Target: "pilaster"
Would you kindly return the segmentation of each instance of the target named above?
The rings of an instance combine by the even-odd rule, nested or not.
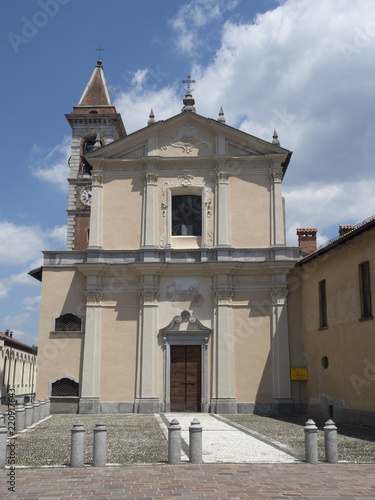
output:
[[[273,371],[273,410],[275,414],[293,414],[293,403],[291,397],[290,372],[289,343],[287,308],[287,289],[283,286],[279,286],[271,291],[272,303],[272,349]]]
[[[144,248],[158,248],[157,241],[157,179],[156,164],[147,164],[144,174],[144,187],[143,210],[142,246]]]
[[[231,246],[230,217],[229,190],[229,171],[226,163],[218,162],[216,169],[217,184],[216,185],[216,246],[219,247],[227,248]]]
[[[103,294],[101,288],[101,279],[97,276],[88,276],[87,280],[86,299],[86,314],[84,344],[82,375],[81,398],[79,404],[79,413],[100,413],[100,352],[101,330],[101,302],[103,298]]]
[[[232,305],[232,299],[233,295],[230,276],[216,276],[213,290],[216,308],[214,344],[213,369],[211,411],[215,413],[237,413],[237,406],[235,396],[234,352],[233,312]]]
[[[156,275],[145,275],[140,286],[140,311],[138,341],[137,376],[135,407],[134,411],[138,413],[154,413],[160,411],[160,405],[158,385],[158,359],[157,318],[158,296],[158,284]]]
[[[92,195],[91,208],[90,225],[89,248],[102,248],[102,213],[103,209],[102,202],[102,197],[103,183],[104,179],[103,172],[99,170],[93,170],[91,178],[92,178]]]
[[[281,185],[283,173],[281,165],[272,168],[270,172],[271,188],[271,246],[276,246],[285,245],[284,211],[282,195],[282,189]]]

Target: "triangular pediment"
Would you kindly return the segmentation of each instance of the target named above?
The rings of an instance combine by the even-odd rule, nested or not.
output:
[[[242,156],[252,156],[277,155],[287,156],[289,151],[279,146],[263,140],[212,119],[206,118],[191,112],[184,112],[164,121],[159,121],[97,150],[87,155],[88,161],[92,160],[95,165],[95,159],[128,160],[152,156],[160,158],[179,158],[210,157],[218,155],[235,157]]]

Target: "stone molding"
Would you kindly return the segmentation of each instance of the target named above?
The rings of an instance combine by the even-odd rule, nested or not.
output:
[[[299,247],[283,247],[279,247],[252,249],[236,249],[230,248],[226,249],[226,253],[223,257],[217,249],[154,249],[150,254],[150,250],[115,250],[89,249],[85,251],[75,251],[71,250],[63,251],[48,251],[44,252],[43,267],[73,267],[78,264],[101,264],[105,263],[112,264],[129,264],[137,262],[147,262],[148,254],[152,263],[181,262],[197,263],[204,262],[210,262],[214,263],[219,261],[236,262],[254,264],[269,262],[275,265],[287,266],[287,270],[300,258]]]

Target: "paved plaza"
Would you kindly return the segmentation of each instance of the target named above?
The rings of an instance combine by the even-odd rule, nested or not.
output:
[[[264,500],[299,499],[314,500],[318,499],[375,500],[375,468],[373,463],[349,463],[309,465],[295,458],[292,451],[284,445],[238,425],[221,416],[204,414],[182,414],[173,413],[144,417],[114,417],[135,436],[139,436],[135,423],[144,431],[145,426],[149,428],[155,417],[153,433],[165,444],[162,434],[167,435],[167,423],[174,418],[180,422],[182,439],[181,465],[172,465],[162,462],[156,464],[109,466],[102,468],[92,468],[90,458],[85,467],[75,469],[66,466],[18,468],[14,470],[15,492],[8,492],[10,468],[0,471],[0,498],[55,500],[101,499],[230,499],[234,500],[246,498]],[[188,428],[193,418],[198,418],[204,430],[203,437],[203,465],[188,464]],[[24,438],[28,435],[39,441],[38,432],[50,437],[44,440],[44,454],[48,453],[48,448],[54,448],[53,434],[45,434],[54,421],[61,431],[63,425],[71,427],[71,418],[65,425],[58,415],[23,433]],[[108,420],[108,425],[113,425],[112,420]],[[132,445],[127,435],[128,446]],[[92,416],[93,423],[97,416]],[[19,452],[21,444],[17,444]],[[88,426],[90,420],[86,417]]]
[[[74,469],[64,468],[38,469],[17,469],[16,474],[16,493],[6,494],[5,472],[2,471],[0,498],[52,500],[105,499],[185,499],[189,500],[208,499],[238,499],[281,500],[294,499],[315,500],[320,499],[375,500],[375,467],[370,464],[309,465],[303,464],[208,464],[198,465],[184,464],[179,466],[161,465]]]

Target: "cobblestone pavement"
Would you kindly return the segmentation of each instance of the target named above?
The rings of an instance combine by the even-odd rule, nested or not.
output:
[[[290,499],[318,500],[316,499],[375,500],[375,468],[370,464],[309,465],[303,464],[212,464],[196,465],[187,464],[179,466],[162,465],[95,468],[90,467],[82,469],[56,468],[42,469],[16,469],[15,492],[7,494],[6,471],[0,471],[0,498],[54,500],[103,499],[186,499],[190,500],[207,499],[241,499],[246,498],[263,500]]]

